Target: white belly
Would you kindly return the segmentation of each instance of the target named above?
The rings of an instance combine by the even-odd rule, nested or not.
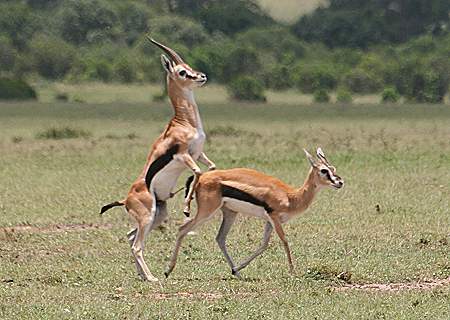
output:
[[[269,216],[265,209],[263,207],[259,206],[253,204],[248,202],[235,199],[234,198],[224,197],[223,200],[224,206],[228,208],[233,211],[249,216],[256,217],[260,218],[266,221],[269,221]]]
[[[166,200],[170,198],[170,194],[175,187],[178,179],[182,172],[187,168],[184,164],[179,161],[174,159],[170,162],[155,175],[152,180],[150,188],[156,195],[158,200]]]

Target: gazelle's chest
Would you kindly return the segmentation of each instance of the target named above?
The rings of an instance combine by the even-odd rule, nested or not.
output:
[[[196,160],[199,157],[203,150],[204,143],[206,139],[206,136],[202,128],[198,128],[193,136],[189,142],[189,152],[192,157]]]

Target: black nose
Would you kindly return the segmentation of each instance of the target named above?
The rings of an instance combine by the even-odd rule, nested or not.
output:
[[[343,186],[343,182],[341,181],[339,181],[338,184],[339,186]]]

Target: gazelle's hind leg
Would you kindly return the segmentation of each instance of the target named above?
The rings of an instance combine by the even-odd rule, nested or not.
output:
[[[232,271],[235,273],[244,268],[253,260],[258,256],[264,251],[267,249],[270,239],[273,228],[270,222],[267,222],[265,225],[264,234],[262,242],[259,248],[250,256],[245,260],[236,268]]]
[[[168,277],[175,267],[181,244],[185,236],[191,231],[209,219],[218,210],[221,205],[221,198],[215,199],[210,199],[204,204],[198,202],[197,213],[195,217],[186,221],[179,229],[174,249],[172,253],[168,267],[165,273],[166,278]]]
[[[134,239],[131,248],[132,253],[135,259],[137,270],[140,275],[144,280],[151,281],[158,281],[158,279],[152,275],[147,265],[144,260],[143,254],[145,239],[153,224],[155,220],[156,210],[156,205],[152,203],[151,209],[146,208],[143,204],[138,201],[137,200],[134,204],[133,208],[129,210],[130,214],[136,219],[137,225],[136,232],[132,231],[128,233],[130,235],[129,240],[131,242],[134,234]]]
[[[136,236],[138,228],[134,228],[127,233],[127,238],[130,245],[130,247],[132,247],[134,243]],[[143,271],[138,262],[136,258],[134,258],[135,263],[137,271],[141,278],[144,278],[145,276]]]
[[[216,241],[232,271],[232,274],[239,278],[240,278],[240,274],[235,270],[236,268],[232,259],[229,255],[227,251],[226,244],[226,239],[229,232],[237,216],[237,213],[225,207],[222,207],[223,219],[220,228],[216,237]]]

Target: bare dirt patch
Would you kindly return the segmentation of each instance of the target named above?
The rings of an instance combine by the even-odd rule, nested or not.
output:
[[[414,282],[397,283],[385,284],[380,283],[364,284],[345,284],[340,287],[334,288],[338,291],[357,290],[373,291],[388,292],[410,290],[431,290],[440,287],[446,286],[450,286],[450,277],[444,279],[435,279],[425,280]]]
[[[45,226],[20,225],[11,227],[0,227],[0,233],[10,234],[30,232],[31,233],[53,233],[73,231],[101,230],[110,229],[114,226],[111,224],[98,224],[92,223],[90,224],[84,223],[82,224],[57,224]]]

